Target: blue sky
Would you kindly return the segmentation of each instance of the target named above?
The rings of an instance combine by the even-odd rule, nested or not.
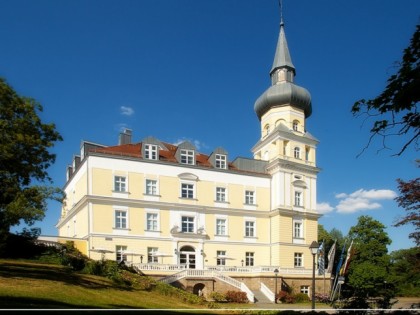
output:
[[[49,171],[55,185],[62,187],[65,182],[65,169],[79,149],[82,139],[112,146],[117,143],[120,130],[125,127],[132,129],[135,142],[151,135],[173,144],[184,138],[194,142],[202,152],[209,153],[218,146],[225,148],[232,159],[238,156],[251,157],[251,149],[260,137],[260,125],[253,109],[256,98],[270,86],[269,72],[273,61],[279,29],[280,14],[277,0],[113,0],[78,0],[66,1],[0,0],[0,34],[3,42],[0,51],[0,73],[19,94],[36,98],[43,106],[42,119],[46,122],[54,122],[65,140],[55,146],[56,162]],[[382,144],[378,141],[357,158],[369,138],[369,126],[351,115],[350,108],[357,99],[375,97],[384,89],[387,79],[393,72],[419,21],[420,0],[392,0],[353,1],[335,0],[283,0],[283,14],[290,53],[297,72],[295,82],[309,90],[312,97],[313,114],[307,121],[307,130],[319,139],[317,163],[322,170],[318,177],[318,204],[324,215],[319,221],[328,230],[336,227],[345,235],[360,215],[369,215],[382,222],[393,241],[390,250],[412,247],[413,243],[407,238],[411,227],[395,228],[390,226],[398,216],[404,214],[393,199],[397,191],[396,178],[408,180],[419,175],[414,160],[418,155],[413,147],[401,157],[391,157],[402,144],[402,138],[387,142],[394,151],[384,150],[377,152]],[[55,226],[60,214],[60,204],[51,202],[44,221],[36,224],[45,235],[57,235]]]

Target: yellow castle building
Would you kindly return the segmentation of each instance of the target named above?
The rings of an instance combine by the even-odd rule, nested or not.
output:
[[[152,137],[146,137],[140,142],[132,142],[132,130],[122,132],[118,146],[107,146],[83,141],[80,152],[67,169],[67,181],[64,188],[66,195],[57,227],[59,238],[73,241],[82,252],[93,259],[112,259],[130,264],[142,272],[196,293],[237,289],[246,292],[252,302],[266,298],[274,301],[274,292],[288,286],[296,292],[310,293],[311,287],[313,258],[308,245],[317,240],[318,214],[316,210],[316,186],[317,182],[316,149],[318,142],[304,127],[312,111],[310,92],[294,83],[295,69],[290,56],[282,21],[273,65],[270,73],[271,85],[255,102],[254,109],[261,124],[261,138],[252,149],[253,158],[231,158],[224,148],[215,148],[211,154],[202,154],[189,142],[173,145]],[[317,276],[317,291],[326,284],[322,277]]]

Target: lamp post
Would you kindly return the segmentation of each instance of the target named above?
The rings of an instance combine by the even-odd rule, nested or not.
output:
[[[274,298],[276,305],[277,303],[277,276],[279,272],[280,271],[276,268],[275,270],[274,268],[275,280],[275,287]]]
[[[314,311],[315,307],[315,257],[318,251],[319,245],[316,241],[313,241],[309,247],[310,250],[312,255],[313,255],[313,263],[312,282],[312,289],[311,293],[312,297],[312,308]]]

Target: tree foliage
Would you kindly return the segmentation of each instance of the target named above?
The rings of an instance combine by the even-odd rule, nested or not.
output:
[[[393,225],[398,227],[398,226],[410,224],[414,225],[415,231],[409,234],[409,238],[413,239],[417,246],[420,246],[420,177],[409,181],[404,181],[400,179],[397,180],[398,184],[398,188],[400,192],[400,196],[396,198],[398,205],[406,210],[406,215],[397,220],[397,222]]]
[[[61,190],[45,185],[53,182],[46,171],[55,162],[55,154],[49,152],[56,141],[61,141],[62,139],[54,124],[44,124],[38,114],[43,111],[42,106],[33,99],[20,96],[7,84],[5,80],[0,78],[0,190],[0,236],[8,233],[11,226],[18,225],[22,219],[27,225],[32,225],[35,221],[44,219],[48,198],[62,199]]]
[[[387,245],[391,244],[391,240],[385,230],[385,225],[369,216],[360,216],[356,225],[350,228],[348,237],[353,240],[353,247],[354,251],[349,264],[347,291],[349,295],[358,299],[365,299],[369,297],[383,296],[384,285],[388,279],[390,263],[387,247]],[[387,302],[391,296],[387,295]]]
[[[403,249],[395,251],[391,253],[391,277],[390,281],[395,287],[397,291],[398,296],[420,296],[420,247],[414,247],[409,249]]]
[[[387,81],[388,83],[385,89],[380,95],[373,99],[369,100],[362,99],[354,103],[351,110],[354,116],[364,115],[368,118],[373,118],[374,120],[370,131],[371,135],[365,149],[369,146],[374,137],[378,136],[382,138],[382,146],[387,149],[386,140],[389,136],[402,136],[406,137],[402,146],[396,155],[400,155],[413,143],[417,149],[420,132],[420,114],[419,110],[420,90],[420,25],[417,25],[409,46],[404,51],[402,61],[398,66],[398,70],[396,74],[391,75]]]

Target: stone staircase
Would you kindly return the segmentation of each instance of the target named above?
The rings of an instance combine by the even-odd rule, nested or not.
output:
[[[268,299],[264,293],[263,293],[259,290],[252,290],[253,295],[254,293],[255,303],[258,304],[273,304],[273,302]]]

